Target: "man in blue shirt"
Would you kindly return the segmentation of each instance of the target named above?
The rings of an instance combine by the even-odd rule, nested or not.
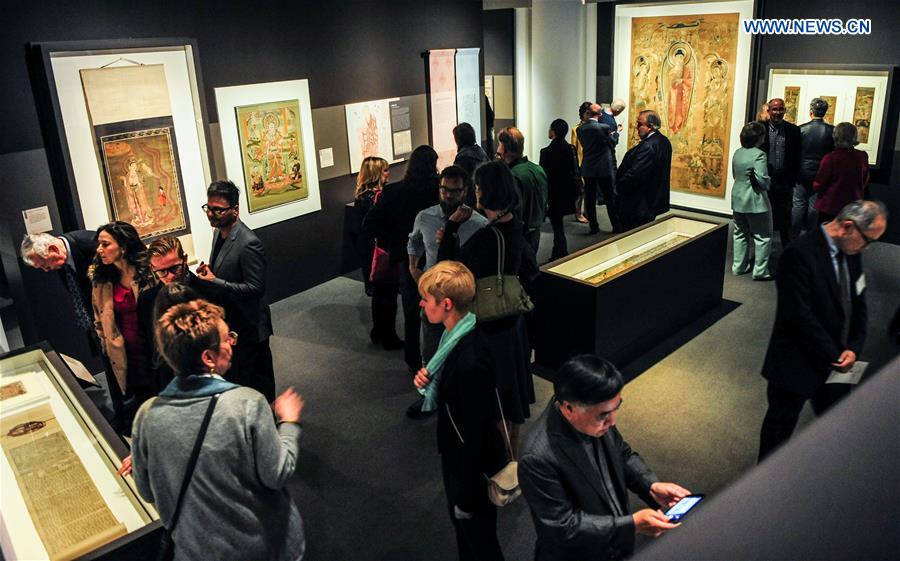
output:
[[[460,245],[464,244],[476,231],[488,224],[487,219],[464,204],[469,187],[469,175],[464,169],[456,165],[445,167],[440,176],[439,204],[420,211],[415,219],[413,229],[409,236],[407,248],[409,256],[409,273],[417,283],[422,273],[437,263],[439,244],[446,223],[452,216],[461,223],[455,235],[459,237]],[[434,355],[444,329],[443,324],[430,324],[424,314],[421,317],[421,335],[423,364]],[[420,418],[427,415],[421,412],[422,399],[420,399],[407,409],[407,417]]]

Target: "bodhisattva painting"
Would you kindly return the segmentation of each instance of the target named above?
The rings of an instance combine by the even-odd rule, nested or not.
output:
[[[739,18],[739,14],[721,14],[636,18],[632,19],[631,74],[631,88],[629,102],[629,149],[639,141],[634,123],[640,110],[651,109],[659,113],[662,123],[661,132],[669,138],[673,147],[671,186],[673,190],[725,198],[729,158],[729,142]]]
[[[826,123],[834,125],[835,124],[834,119],[836,108],[837,96],[817,96],[819,97],[828,103],[828,108],[823,118]]]
[[[237,120],[244,178],[247,189],[248,211],[252,213],[307,198],[309,193],[306,177],[306,167],[300,132],[300,113],[298,100],[292,100],[244,106],[235,108]]]
[[[857,129],[857,140],[862,144],[868,143],[869,137],[875,93],[875,88],[871,87],[857,87],[856,92],[854,105],[853,122]]]
[[[798,86],[787,86],[784,90],[784,96],[785,112],[784,119],[789,122],[796,124],[797,122],[800,89]]]
[[[185,201],[178,163],[174,128],[170,126],[151,128],[140,128],[141,120],[95,127],[99,145],[109,206],[113,220],[121,220],[131,223],[144,241],[166,234],[179,235],[189,232],[189,224],[185,209]],[[124,128],[132,128],[126,132],[107,133]]]

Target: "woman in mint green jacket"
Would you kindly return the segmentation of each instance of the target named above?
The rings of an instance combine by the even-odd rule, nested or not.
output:
[[[767,168],[767,156],[759,147],[765,136],[765,128],[761,123],[752,122],[745,125],[740,134],[741,147],[735,153],[732,160],[732,169],[735,182],[732,191],[732,206],[734,223],[733,234],[733,258],[732,271],[734,275],[742,275],[752,271],[754,280],[769,280],[773,278],[769,271],[769,260],[772,231],[772,209],[767,193],[770,183]],[[751,258],[750,245],[751,238],[754,248],[755,256]]]

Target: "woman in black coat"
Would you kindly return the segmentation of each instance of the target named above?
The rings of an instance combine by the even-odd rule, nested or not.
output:
[[[551,123],[548,136],[552,142],[540,151],[540,164],[548,176],[549,194],[549,207],[548,214],[553,230],[553,248],[551,254],[551,261],[564,257],[568,254],[566,237],[563,222],[564,216],[575,212],[576,184],[578,177],[577,155],[574,148],[566,139],[569,127],[563,119],[556,119]]]
[[[416,148],[411,154],[403,180],[387,185],[371,211],[366,215],[362,230],[376,239],[379,247],[389,251],[391,263],[400,269],[397,287],[401,290],[405,325],[405,342],[400,340],[393,331],[393,315],[386,324],[391,326],[381,340],[386,349],[404,348],[404,359],[412,373],[417,371],[421,365],[421,356],[419,348],[419,299],[415,283],[409,273],[407,245],[409,235],[413,228],[415,218],[420,211],[439,203],[439,178],[437,174],[437,154],[431,146],[423,145]],[[396,291],[392,297],[396,311]]]
[[[533,253],[524,238],[523,225],[511,212],[519,203],[513,176],[506,164],[501,161],[492,161],[476,169],[476,192],[479,208],[489,220],[489,225],[476,232],[460,248],[457,233],[460,224],[466,220],[472,211],[470,207],[462,207],[449,217],[438,252],[438,261],[458,260],[471,270],[476,280],[495,276],[498,271],[498,247],[494,228],[501,234],[504,257],[501,267],[503,275],[518,275],[523,282],[536,276],[536,265],[533,260]],[[489,321],[478,321],[478,328],[486,340],[494,364],[496,381],[511,440],[511,457],[516,455],[519,429],[530,415],[530,404],[535,402],[534,386],[530,370],[530,349],[524,315],[518,314]]]

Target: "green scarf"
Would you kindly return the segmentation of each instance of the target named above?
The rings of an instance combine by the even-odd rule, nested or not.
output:
[[[460,340],[474,329],[476,325],[476,315],[469,311],[449,332],[445,330],[441,337],[438,348],[433,357],[427,362],[426,369],[430,376],[430,381],[427,386],[418,390],[420,394],[424,396],[424,400],[421,410],[427,412],[436,410],[439,381],[443,371],[443,367],[446,359]]]

